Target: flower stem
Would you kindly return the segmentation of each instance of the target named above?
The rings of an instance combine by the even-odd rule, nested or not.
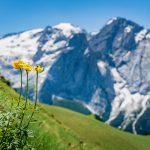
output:
[[[36,109],[37,102],[38,98],[38,71],[36,74],[36,89],[35,102],[34,109]]]
[[[26,83],[26,95],[25,104],[23,109],[22,116],[20,123],[20,128],[21,126],[25,115],[25,111],[27,106],[28,92],[28,71],[26,71],[26,76],[27,76],[26,80],[27,78]]]
[[[30,117],[27,125],[26,127],[27,129],[33,116],[36,109],[38,97],[38,72],[36,72],[36,85],[35,89],[36,87],[35,92],[35,101],[33,111]]]
[[[20,67],[20,81],[21,85],[20,90],[19,98],[17,106],[19,107],[20,101],[21,101],[22,91],[22,69]]]

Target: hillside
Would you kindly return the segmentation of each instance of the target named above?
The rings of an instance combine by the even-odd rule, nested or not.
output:
[[[31,128],[33,129],[35,137],[34,140],[35,148],[39,150],[83,150],[139,150],[149,150],[150,144],[150,136],[140,136],[127,133],[120,131],[94,119],[94,117],[90,115],[88,116],[84,115],[65,109],[57,107],[44,105],[42,104],[38,104],[39,110],[35,116],[36,123],[32,123]],[[14,105],[19,95],[1,80],[0,81],[0,110],[7,111],[13,99]]]
[[[106,22],[102,28],[95,34],[89,33],[84,29],[70,23],[60,23],[58,25],[24,31],[13,34],[5,34],[0,37],[0,69],[3,76],[10,81],[11,85],[14,89],[18,90],[20,85],[18,78],[20,77],[19,72],[11,69],[11,64],[14,60],[19,59],[29,63],[33,66],[40,65],[44,67],[44,71],[40,74],[39,85],[39,98],[41,103],[48,104],[52,104],[55,98],[69,100],[70,105],[68,106],[68,102],[59,102],[59,105],[72,108],[74,111],[76,108],[72,106],[72,101],[78,101],[78,110],[83,112],[87,108],[92,113],[96,115],[109,124],[120,129],[131,132],[145,135],[150,133],[150,78],[149,74],[150,70],[149,65],[150,67],[150,30],[134,22],[124,18],[118,17],[114,17]],[[30,86],[29,98],[33,100],[33,86]],[[29,79],[32,83],[35,77],[31,72]],[[83,111],[80,104],[84,105]],[[25,86],[25,80],[23,80],[23,86]]]

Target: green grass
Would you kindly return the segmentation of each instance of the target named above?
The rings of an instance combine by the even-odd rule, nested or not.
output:
[[[121,131],[103,123],[95,119],[90,115],[88,116],[59,107],[43,105],[44,104],[38,104],[39,111],[35,113],[34,119],[38,121],[32,123],[30,128],[32,128],[35,136],[33,142],[35,148],[39,150],[150,150],[150,136],[143,136],[135,135]],[[7,111],[10,107],[12,100],[15,105],[17,103],[18,94],[7,85],[0,80],[0,110]]]

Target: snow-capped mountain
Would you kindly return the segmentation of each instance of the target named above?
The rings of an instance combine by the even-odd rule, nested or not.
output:
[[[65,99],[81,101],[91,112],[97,114],[106,122],[114,126],[130,132],[145,134],[150,133],[150,74],[149,76],[150,68],[150,31],[135,23],[124,18],[114,17],[108,21],[100,31],[95,33],[88,33],[83,29],[68,23],[62,23],[52,27],[48,26],[44,29],[37,29],[1,36],[0,41],[0,67],[2,75],[9,79],[13,87],[17,89],[19,88],[19,76],[18,72],[13,70],[11,66],[12,61],[16,59],[22,59],[32,64],[32,65],[41,64],[45,69],[40,76],[39,100],[44,103],[52,104],[54,97],[60,97]],[[33,91],[33,87],[31,84],[30,91],[30,98],[34,100]],[[30,73],[30,82],[34,80],[34,73]]]

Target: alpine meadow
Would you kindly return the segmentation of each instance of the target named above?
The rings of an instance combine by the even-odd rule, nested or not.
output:
[[[0,150],[150,150],[150,33],[149,10],[150,2],[145,0],[138,0],[134,2],[128,0],[124,1],[114,0],[100,0],[70,0],[44,0],[6,0],[0,2],[0,17],[1,21],[0,28]]]

